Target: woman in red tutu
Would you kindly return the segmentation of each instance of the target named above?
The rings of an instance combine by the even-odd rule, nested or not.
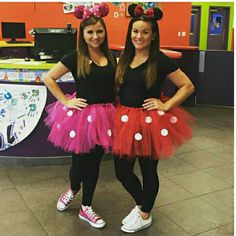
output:
[[[178,106],[194,91],[194,87],[189,79],[178,67],[175,62],[161,52],[159,48],[159,32],[158,25],[156,21],[162,18],[162,13],[160,9],[156,8],[151,8],[145,12],[141,6],[136,4],[129,5],[129,14],[133,17],[130,22],[126,39],[125,49],[120,59],[117,67],[116,78],[119,89],[120,105],[116,110],[115,121],[113,151],[116,176],[135,201],[136,205],[128,215],[123,220],[121,230],[128,233],[132,233],[152,225],[151,211],[157,195],[159,187],[159,181],[157,173],[157,167],[159,159],[172,156],[176,148],[191,138],[192,132],[190,125],[193,121],[193,117],[188,113]],[[161,88],[163,81],[166,77],[178,88],[176,93],[172,98],[167,99],[161,95]],[[138,159],[143,179],[143,184],[133,172],[136,158]]]
[[[75,10],[76,17],[82,20],[80,24],[78,49],[64,56],[57,65],[50,70],[44,80],[45,84],[55,97],[59,101],[47,107],[48,117],[44,120],[51,129],[48,139],[56,146],[60,147],[65,150],[72,153],[72,165],[70,169],[70,186],[68,190],[61,195],[57,203],[57,209],[62,212],[67,208],[80,188],[82,183],[83,189],[82,202],[79,217],[87,222],[92,226],[97,228],[101,228],[105,226],[104,220],[95,213],[91,207],[92,200],[98,177],[100,164],[103,154],[111,150],[115,109],[113,105],[114,99],[114,81],[116,62],[114,58],[108,50],[108,44],[107,33],[105,23],[102,18],[108,14],[108,6],[105,4],[96,4],[92,7],[78,6]],[[67,72],[71,72],[75,81],[75,94],[71,95],[65,95],[55,81]]]

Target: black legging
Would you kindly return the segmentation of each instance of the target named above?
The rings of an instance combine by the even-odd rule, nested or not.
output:
[[[114,157],[114,161],[115,171],[117,179],[121,182],[124,187],[131,195],[134,199],[137,205],[141,205],[141,210],[144,212],[151,212],[159,189],[159,180],[158,176],[157,171],[158,160],[154,160],[141,158],[138,158],[141,171],[143,180],[143,187],[138,177],[133,172],[134,168],[135,160],[129,161],[123,158],[119,159],[118,157]]]
[[[72,157],[72,167],[71,165],[69,176],[70,174],[71,189],[76,192],[80,190],[81,186],[81,182],[83,186],[82,202],[82,205],[87,206],[91,206],[93,196],[98,178],[101,160],[103,156],[104,152],[103,148],[100,146],[96,146],[95,150],[90,153],[86,154],[73,154]]]

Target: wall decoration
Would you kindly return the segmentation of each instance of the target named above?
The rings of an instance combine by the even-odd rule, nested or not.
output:
[[[112,9],[116,9],[112,11],[114,12],[112,12],[111,11],[111,15],[113,13],[113,18],[118,19],[121,17],[124,17],[126,14],[126,3],[122,2],[113,2],[112,4],[116,6]]]
[[[66,14],[70,13],[74,13],[75,11],[75,7],[79,5],[81,5],[89,7],[89,8],[94,6],[94,4],[99,3],[99,1],[83,2],[84,1],[80,2],[78,1],[74,2],[70,2],[65,1],[61,2],[63,3],[63,12]]]
[[[222,27],[223,19],[223,15],[218,13],[213,13],[211,16],[210,31],[210,35],[221,35],[222,33]]]
[[[113,5],[118,6],[122,3],[120,2],[111,2]]]
[[[75,11],[75,8],[73,4],[71,4],[65,3],[67,4],[63,4],[63,11],[66,15],[66,13],[70,13]]]
[[[44,76],[47,74],[48,70],[42,70],[22,69],[0,69],[0,81],[5,81],[24,82],[38,82],[42,83],[43,81]],[[71,73],[72,72],[69,72],[67,73],[57,80],[57,82],[74,82],[74,79]]]
[[[115,11],[113,14],[113,17],[117,19],[118,19],[120,15],[119,16],[119,12]]]
[[[123,2],[119,5],[120,11],[125,11],[126,7],[125,3]]]
[[[34,129],[39,121],[44,108],[46,103],[47,94],[47,90],[45,86],[33,85],[21,85],[21,86],[14,84],[0,84],[0,151],[4,150],[13,146],[17,144],[26,138]]]

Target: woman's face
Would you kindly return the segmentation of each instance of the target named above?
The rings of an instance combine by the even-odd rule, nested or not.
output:
[[[99,48],[104,41],[105,37],[105,30],[102,24],[98,21],[97,23],[93,25],[89,25],[84,28],[83,33],[84,38],[86,43],[87,43],[88,47],[95,48]]]
[[[131,40],[136,50],[142,50],[149,49],[152,40],[154,40],[156,34],[152,32],[152,28],[150,23],[141,20],[134,22],[132,27],[131,34]]]

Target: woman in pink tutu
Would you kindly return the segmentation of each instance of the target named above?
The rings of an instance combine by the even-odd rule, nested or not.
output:
[[[78,49],[64,56],[48,73],[44,80],[44,82],[53,95],[57,98],[57,102],[47,107],[48,117],[44,120],[51,130],[48,138],[54,145],[72,153],[72,165],[70,169],[70,187],[59,198],[57,205],[58,211],[65,211],[79,190],[83,185],[82,203],[79,215],[80,218],[96,228],[101,228],[105,226],[104,220],[93,211],[91,204],[99,174],[100,163],[104,152],[111,151],[114,119],[114,80],[116,65],[115,59],[108,50],[108,43],[107,32],[104,20],[101,18],[108,14],[108,6],[105,4],[96,4],[92,7],[78,6],[75,10],[76,17],[82,20],[80,24]],[[71,72],[75,81],[75,94],[71,95],[65,95],[55,81],[67,72]]]
[[[116,78],[119,90],[120,104],[116,111],[115,120],[113,152],[116,176],[135,201],[136,205],[126,217],[122,221],[122,225],[121,230],[128,233],[132,233],[152,225],[152,220],[151,212],[159,189],[159,181],[157,171],[158,159],[172,157],[175,148],[176,148],[191,138],[192,132],[190,125],[194,120],[191,115],[178,106],[194,91],[194,87],[189,79],[178,67],[175,62],[160,51],[159,46],[159,32],[158,25],[156,21],[162,18],[162,13],[160,9],[154,8],[144,11],[141,5],[133,4],[129,6],[129,14],[133,17],[130,22],[126,39],[125,49],[120,59],[117,67]],[[161,95],[161,86],[165,78],[168,78],[178,89],[175,95],[169,99]],[[134,166],[136,159],[138,159],[143,181],[142,183],[134,173]]]

